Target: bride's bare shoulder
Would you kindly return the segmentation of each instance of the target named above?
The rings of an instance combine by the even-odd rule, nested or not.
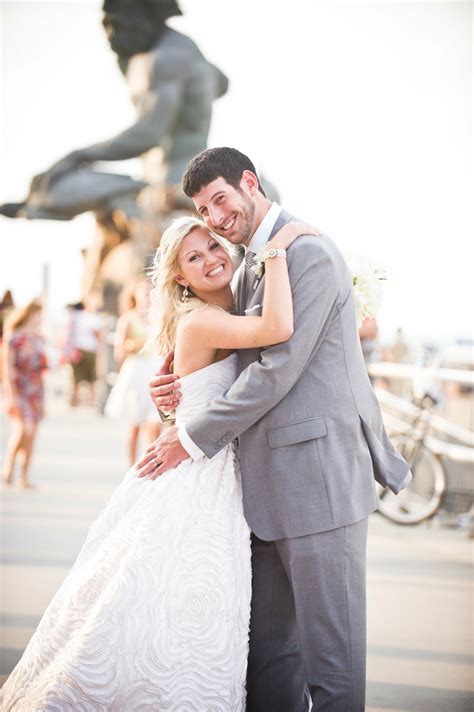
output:
[[[217,316],[225,312],[219,308],[212,305],[207,305],[201,309],[197,309],[186,314],[179,321],[177,329],[179,334],[187,331],[197,331],[213,323]]]
[[[182,316],[178,323],[176,334],[174,372],[185,375],[210,364],[215,360],[216,349],[213,343],[214,338],[213,321],[217,310],[209,305],[201,309],[197,309]]]

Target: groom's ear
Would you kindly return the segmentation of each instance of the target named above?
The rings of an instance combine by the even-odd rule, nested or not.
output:
[[[253,196],[258,192],[259,188],[259,184],[257,176],[253,172],[249,170],[244,170],[241,177],[240,186],[243,191]]]

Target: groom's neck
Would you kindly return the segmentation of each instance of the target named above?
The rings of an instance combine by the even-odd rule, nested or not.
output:
[[[271,206],[272,202],[261,194],[259,193],[257,200],[257,206],[254,219],[252,232],[251,233],[246,244],[247,247],[256,231],[260,225]]]

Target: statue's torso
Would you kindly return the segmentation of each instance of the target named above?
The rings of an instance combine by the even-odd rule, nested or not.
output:
[[[219,94],[219,79],[218,70],[205,59],[194,42],[185,36],[170,30],[152,51],[134,56],[130,61],[127,72],[127,80],[138,117],[145,115],[155,92],[160,92],[160,85],[166,86],[166,82],[175,82],[179,87],[181,93],[180,104],[172,127],[159,142],[163,152],[163,160],[166,165],[167,182],[175,184],[179,183],[188,161],[195,155],[206,148],[212,112],[212,103]]]

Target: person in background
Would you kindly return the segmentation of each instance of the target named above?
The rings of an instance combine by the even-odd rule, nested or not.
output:
[[[136,461],[139,438],[141,433],[147,446],[159,436],[161,423],[158,413],[149,395],[148,384],[156,368],[156,360],[151,353],[142,351],[147,337],[148,327],[146,317],[149,293],[151,284],[146,280],[139,282],[129,300],[128,308],[117,321],[115,347],[115,358],[121,366],[118,378],[109,396],[105,409],[105,415],[112,418],[125,416],[130,419],[131,425],[128,443],[129,460],[131,465]]]
[[[44,414],[44,396],[43,373],[47,366],[44,342],[40,332],[42,309],[41,303],[35,299],[25,307],[12,314],[6,323],[3,356],[3,376],[7,410],[13,426],[4,463],[4,482],[8,485],[12,484],[15,463],[18,455],[22,457],[20,487],[26,489],[34,487],[29,481],[29,471],[38,425]]]
[[[397,327],[392,343],[387,347],[383,349],[381,356],[381,360],[396,363],[410,363],[410,351],[406,342],[404,333],[401,327]],[[411,397],[411,381],[403,378],[391,377],[386,377],[377,379],[377,386],[385,389],[389,391],[393,394],[399,397]]]
[[[409,362],[409,349],[405,337],[403,330],[399,327],[396,331],[394,341],[391,348],[391,357],[394,362],[404,363]]]
[[[378,331],[378,327],[375,318],[366,318],[359,329],[359,336],[360,340],[365,363],[368,366],[373,359],[376,350]]]
[[[11,290],[6,290],[0,302],[0,338],[4,337],[3,336],[5,323],[11,313],[15,307],[13,297]]]
[[[74,407],[79,404],[79,386],[81,382],[87,382],[89,389],[89,404],[94,406],[95,400],[96,364],[101,338],[101,329],[102,323],[101,318],[92,302],[85,304],[78,302],[72,306],[68,344],[70,349],[74,356],[70,361],[73,374],[73,380],[70,405]]]
[[[6,290],[0,302],[0,383],[3,383],[2,368],[3,359],[2,356],[3,346],[4,330],[5,324],[10,314],[14,308],[14,303],[13,296],[11,290]]]

